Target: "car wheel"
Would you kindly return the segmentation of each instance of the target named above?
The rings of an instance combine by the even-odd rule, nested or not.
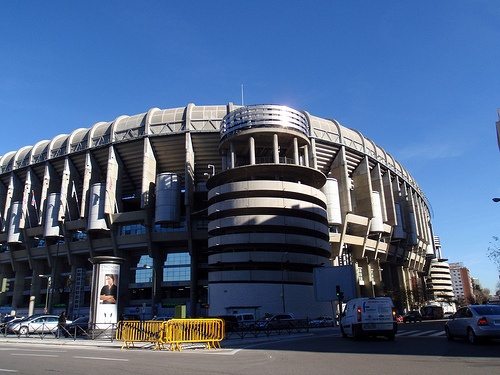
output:
[[[341,333],[343,338],[347,338],[348,337],[347,332],[346,334],[342,326],[340,327]]]
[[[23,335],[27,335],[28,333],[28,327],[24,326],[22,327],[20,327],[19,332],[19,334]]]
[[[477,344],[478,340],[477,337],[472,329],[469,327],[467,331],[467,339],[470,344]]]
[[[358,329],[354,328],[352,334],[353,334],[353,338],[356,342],[357,341],[361,340],[361,335],[358,330]]]
[[[445,332],[446,336],[449,341],[453,341],[454,337],[451,333],[448,327],[445,327]]]

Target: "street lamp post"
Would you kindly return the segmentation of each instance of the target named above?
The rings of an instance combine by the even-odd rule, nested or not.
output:
[[[287,256],[288,252],[286,252],[282,254],[281,259],[281,291],[282,305],[283,313],[287,312],[286,311],[285,297],[284,278],[284,258]]]
[[[39,277],[43,278],[47,278],[46,299],[45,302],[44,314],[48,312],[48,308],[49,292],[51,288],[51,276],[43,275],[39,275]]]
[[[154,311],[153,313],[156,297],[156,284],[157,280],[156,275],[156,271],[154,267],[148,265],[144,265],[144,268],[147,269],[151,269],[153,273],[152,286],[152,299],[151,312],[153,316]]]

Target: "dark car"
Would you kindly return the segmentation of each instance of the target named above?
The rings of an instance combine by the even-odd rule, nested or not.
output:
[[[120,316],[120,320],[123,321],[140,321],[142,320],[140,316],[136,314],[123,314]]]
[[[225,330],[228,331],[235,331],[238,329],[239,325],[239,323],[236,316],[234,315],[221,315],[217,317],[225,321]]]
[[[271,315],[267,314],[266,317],[257,320],[255,326],[260,329],[270,329],[268,330],[277,329],[288,328],[293,325],[294,318],[292,314],[283,313],[279,314]]]
[[[87,334],[89,327],[89,317],[80,317],[76,319],[71,323],[66,325],[64,329],[68,332],[65,332],[66,335],[77,336]]]
[[[421,314],[417,311],[411,311],[409,312],[403,316],[403,322],[405,323],[418,322],[422,322],[423,319]]]

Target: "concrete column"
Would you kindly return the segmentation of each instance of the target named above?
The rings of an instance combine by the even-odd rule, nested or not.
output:
[[[231,141],[229,153],[230,153],[230,164],[229,168],[233,169],[234,167],[235,169],[235,156],[234,145]]]
[[[294,164],[299,165],[300,165],[299,154],[298,143],[298,139],[295,137],[293,141],[294,160]]]
[[[250,137],[249,140],[249,151],[250,161],[250,165],[254,165],[255,163],[255,141],[254,137]]]
[[[279,147],[278,136],[279,135],[275,134],[273,136],[273,163],[279,164]]]

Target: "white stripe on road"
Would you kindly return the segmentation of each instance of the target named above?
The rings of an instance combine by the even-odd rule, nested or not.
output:
[[[430,336],[434,336],[432,337],[437,336],[445,336],[445,332],[443,331],[439,331],[433,334],[428,335]]]
[[[8,369],[4,369],[0,368],[0,372],[4,372],[15,373],[13,372],[17,373],[18,371],[19,370]]]
[[[22,356],[29,357],[27,356],[44,357],[59,357],[59,355],[52,354],[43,354],[25,353],[11,353],[12,356]]]
[[[112,358],[100,357],[93,357],[77,356],[73,356],[73,358],[84,359],[100,360],[115,361],[129,361],[129,359]]]
[[[426,331],[422,331],[414,333],[412,336],[417,336],[428,335],[432,333],[434,333],[437,331],[433,330],[430,330]]]

